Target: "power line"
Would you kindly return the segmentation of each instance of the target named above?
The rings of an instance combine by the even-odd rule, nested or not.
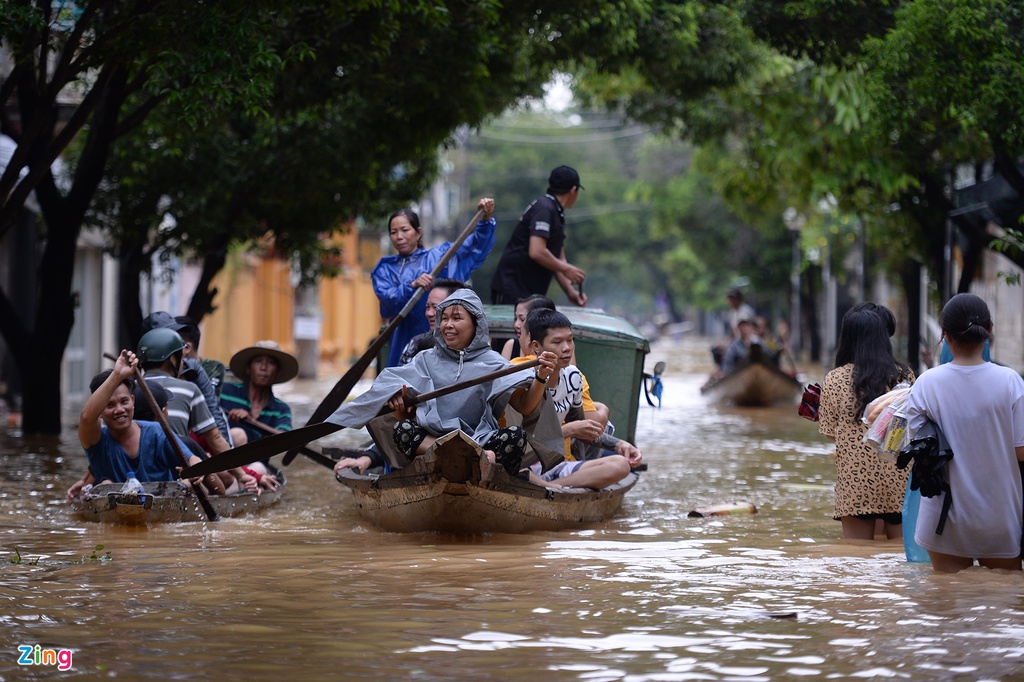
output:
[[[598,142],[623,138],[641,136],[649,133],[650,129],[646,127],[635,126],[613,133],[583,134],[585,135],[568,134],[555,137],[551,136],[509,135],[490,132],[477,132],[474,137],[502,142],[513,142],[533,144],[574,144]]]

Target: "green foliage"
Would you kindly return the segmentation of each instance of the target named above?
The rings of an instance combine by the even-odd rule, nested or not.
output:
[[[1001,253],[1019,255],[1024,253],[1024,233],[1019,230],[1010,228],[1006,230],[1004,235],[994,240],[990,244],[990,248]],[[1019,286],[1021,283],[1021,272],[999,271],[997,274],[1003,279],[1006,284],[1013,286]]]
[[[18,548],[14,547],[15,554],[7,560],[13,565],[28,565],[33,566],[37,565],[39,561],[39,556],[31,560],[27,561],[23,558]]]
[[[113,560],[112,553],[109,549],[104,554],[98,554],[105,549],[105,546],[101,544],[97,544],[94,548],[91,554],[87,556],[83,562],[86,561],[102,563],[108,563]]]
[[[688,92],[674,93],[635,64],[613,71],[582,71],[583,88],[593,99],[701,144],[696,163],[733,210],[751,224],[766,225],[791,206],[806,219],[805,246],[854,241],[859,228],[846,232],[843,225],[865,225],[868,247],[887,268],[896,268],[909,254],[932,264],[935,276],[940,279],[945,222],[956,203],[950,180],[959,168],[981,168],[992,161],[1018,196],[998,210],[1004,225],[1013,224],[1024,209],[1024,177],[1016,163],[1024,149],[1024,115],[1019,100],[1024,88],[1024,18],[1020,4],[1006,0],[919,0],[900,2],[877,0],[838,3],[828,0],[752,0],[725,7],[705,2],[722,16],[738,16],[740,25],[732,37],[755,36],[733,51],[747,57],[730,82]],[[989,240],[968,220],[957,220],[958,226],[971,241]]]
[[[791,243],[783,228],[773,236],[763,234],[731,213],[707,182],[692,167],[692,146],[635,125],[624,125],[615,117],[580,112],[522,111],[503,115],[471,137],[465,147],[472,197],[495,195],[498,236],[494,253],[474,276],[474,287],[486,293],[499,256],[523,210],[543,192],[550,169],[564,163],[578,168],[585,188],[575,206],[567,212],[566,258],[587,271],[586,291],[591,305],[612,310],[638,321],[651,319],[658,300],[667,301],[674,315],[682,315],[686,308],[716,309],[723,305],[722,292],[737,279],[748,278],[757,303],[769,304],[787,285]],[[556,301],[562,293],[553,285]]]
[[[123,249],[193,256],[222,252],[225,242],[252,240],[270,232],[280,253],[297,258],[304,274],[317,274],[325,247],[321,237],[356,215],[378,216],[417,198],[436,173],[438,147],[452,145],[452,133],[460,123],[473,125],[524,97],[538,94],[553,65],[582,46],[601,36],[610,50],[632,50],[632,31],[612,39],[616,29],[635,19],[614,7],[592,11],[582,27],[567,22],[579,6],[544,9],[513,3],[364,3],[292,8],[288,14],[277,16],[280,39],[269,48],[253,36],[253,45],[277,55],[298,54],[271,61],[281,72],[258,111],[238,108],[198,122],[192,114],[194,102],[171,96],[133,136],[118,143],[109,186],[94,205],[94,220],[107,228]]]
[[[100,554],[106,547],[101,544],[97,544],[93,549],[91,553],[77,560],[70,562],[71,565],[87,563],[92,562],[104,564],[110,563],[113,560],[112,553],[109,549],[105,553]],[[40,563],[41,556],[37,556],[29,560],[21,554],[18,548],[14,546],[14,555],[8,558],[8,563],[12,565],[36,566]]]
[[[865,42],[866,61],[877,75],[878,86],[891,102],[883,111],[883,123],[894,128],[899,145],[912,149],[917,145],[942,152],[938,160],[945,163],[969,160],[990,152],[989,136],[997,136],[1003,143],[1019,150],[1024,146],[1024,121],[1019,102],[1019,93],[1024,92],[1024,65],[1020,57],[1024,39],[1024,19],[1019,3],[996,0],[921,0],[903,5],[897,13],[897,30]]]

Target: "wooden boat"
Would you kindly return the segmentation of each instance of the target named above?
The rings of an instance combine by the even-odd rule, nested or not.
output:
[[[89,492],[70,501],[72,513],[87,521],[112,522],[136,525],[155,523],[206,521],[206,516],[195,495],[178,481],[143,483],[143,494],[126,496],[119,493],[123,483],[98,484],[92,487]],[[230,517],[253,513],[278,502],[282,497],[286,484],[284,473],[275,469],[274,473],[280,483],[278,489],[273,491],[265,490],[259,495],[244,493],[229,495],[208,495],[210,502],[220,516]]]
[[[599,491],[575,489],[552,490],[509,475],[502,468],[488,461],[477,444],[465,433],[455,432],[440,438],[432,449],[405,466],[383,475],[362,475],[345,468],[336,474],[337,479],[352,491],[361,517],[374,526],[392,532],[511,533],[579,528],[607,519],[619,509],[626,494],[639,480],[635,471],[613,487]],[[618,436],[634,442],[645,356],[650,350],[649,342],[630,322],[598,310],[569,308],[564,310],[572,323],[576,345],[577,363],[587,376],[594,397],[609,405]],[[492,338],[498,344],[513,336],[514,306],[484,306]],[[375,439],[386,447],[390,430],[385,428]]]
[[[781,370],[765,355],[760,345],[752,345],[750,354],[745,362],[720,378],[713,378],[701,388],[702,394],[712,400],[741,407],[766,407],[774,404],[795,402],[802,392],[802,385],[797,379]]]
[[[380,476],[358,474],[349,468],[337,472],[337,479],[352,491],[362,519],[386,531],[399,532],[437,531],[464,534],[490,533],[521,533],[539,530],[559,530],[583,527],[606,519],[619,509],[625,495],[637,482],[639,475],[632,473],[613,487],[599,491],[584,489],[551,490],[508,475],[503,468],[488,461],[479,446],[467,434],[457,431],[438,439],[433,448],[404,467]]]

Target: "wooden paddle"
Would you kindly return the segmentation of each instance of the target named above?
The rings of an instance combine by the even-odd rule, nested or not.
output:
[[[318,463],[333,469],[334,460],[321,452],[307,446],[303,446],[292,451],[300,453]],[[286,432],[282,430],[277,429],[252,418],[247,418],[241,421],[267,436],[277,435]]]
[[[188,460],[181,448],[181,444],[171,429],[162,410],[137,365],[134,369],[134,377],[164,433],[171,444],[184,470],[189,467]],[[204,489],[198,484],[192,487],[206,516],[209,521],[219,521],[219,515],[212,505]],[[116,362],[117,357],[105,352],[104,357]],[[182,478],[186,478],[183,474]]]
[[[390,338],[397,327],[406,317],[427,290],[423,288],[417,288],[407,303],[362,355],[339,380],[317,408],[307,422],[306,426],[322,422],[341,405],[377,355]],[[459,236],[429,274],[435,278],[441,273],[464,242],[474,231],[484,212],[481,208],[473,217]],[[295,456],[290,451],[283,462],[286,466]]]
[[[265,459],[278,453],[297,448],[345,427],[328,422],[320,422],[290,431],[285,431],[230,450],[188,468],[182,472],[183,476],[194,477],[247,465],[253,462]],[[407,406],[415,405],[515,373],[538,366],[541,360],[535,359],[530,361],[514,365],[413,397],[406,402]]]

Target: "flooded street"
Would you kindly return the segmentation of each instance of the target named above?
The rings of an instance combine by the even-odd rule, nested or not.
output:
[[[43,679],[294,679],[551,680],[753,680],[858,678],[1008,680],[1024,676],[1024,578],[977,568],[954,576],[934,576],[929,565],[906,563],[901,543],[843,544],[839,522],[832,521],[832,446],[792,407],[752,410],[706,406],[698,391],[708,369],[707,344],[698,339],[676,346],[655,346],[646,365],[667,361],[663,410],[641,405],[637,440],[650,467],[612,520],[583,531],[472,537],[384,533],[361,524],[350,494],[322,467],[300,457],[288,470],[288,491],[280,504],[254,517],[143,528],[87,523],[68,515],[63,493],[86,467],[74,430],[77,413],[67,415],[59,449],[0,435],[0,652],[0,680]],[[337,377],[285,386],[281,393],[303,421]],[[73,665],[17,665],[20,645],[72,651]],[[727,502],[753,502],[759,513],[706,518],[687,517],[697,507]],[[355,446],[367,440],[363,432],[342,432],[327,442]]]

